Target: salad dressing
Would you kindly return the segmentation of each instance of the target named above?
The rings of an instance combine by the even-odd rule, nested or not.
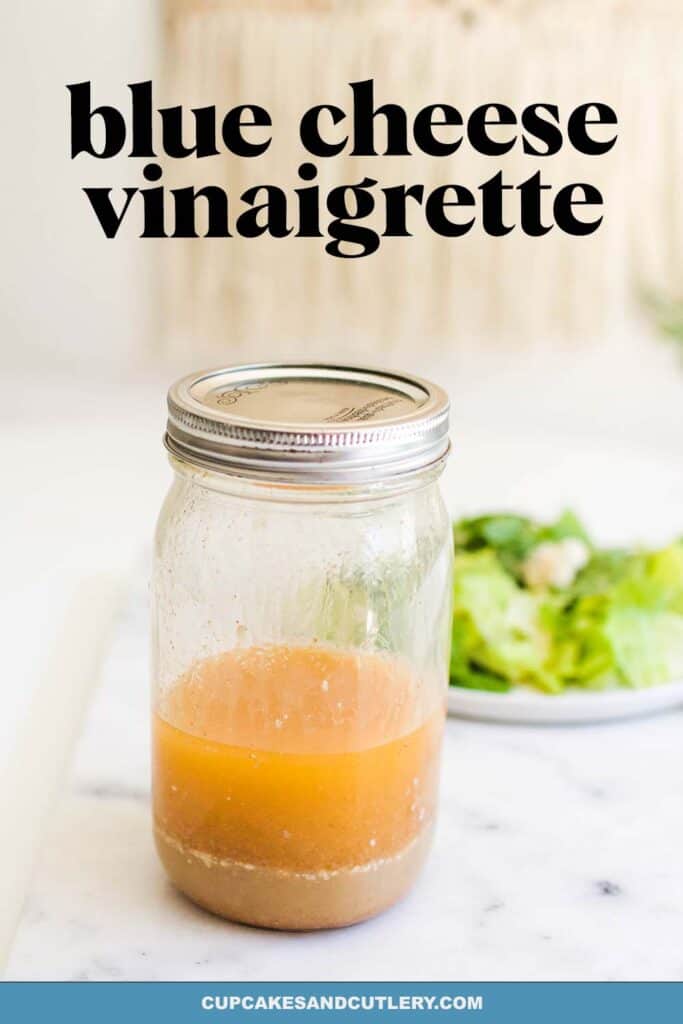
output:
[[[253,924],[290,929],[344,926],[377,913],[404,894],[427,852],[435,811],[439,749],[445,709],[433,686],[424,686],[398,658],[354,651],[282,645],[229,651],[197,663],[166,693],[153,722],[155,831],[158,850],[172,880],[196,902],[221,915]]]
[[[188,374],[169,388],[166,444],[174,474],[154,538],[152,627],[154,831],[160,858],[173,884],[196,903],[222,917],[263,927],[300,930],[340,927],[371,917],[397,902],[413,884],[428,852],[435,818],[451,627],[452,532],[438,482],[449,451],[449,402],[443,390],[429,381],[399,372],[315,362],[274,362],[225,367]]]

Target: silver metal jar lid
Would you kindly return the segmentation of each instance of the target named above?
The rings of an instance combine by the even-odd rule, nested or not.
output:
[[[186,462],[231,474],[275,481],[328,484],[365,483],[414,472],[442,459],[448,451],[449,402],[444,390],[423,379],[382,370],[315,363],[265,363],[227,367],[193,374],[176,382],[168,392],[168,422],[165,443],[170,453]]]

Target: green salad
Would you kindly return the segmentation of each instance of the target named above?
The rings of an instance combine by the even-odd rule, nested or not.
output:
[[[450,685],[502,693],[521,683],[553,695],[570,688],[600,690],[622,687],[640,689],[683,678],[683,539],[658,550],[603,549],[595,546],[575,515],[566,511],[556,522],[546,525],[518,515],[496,514],[461,520],[454,525],[455,565],[453,637],[450,671]]]

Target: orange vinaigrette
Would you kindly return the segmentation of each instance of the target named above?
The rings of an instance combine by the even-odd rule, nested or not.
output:
[[[156,842],[170,878],[196,902],[223,916],[261,926],[297,929],[343,926],[373,915],[400,898],[412,882],[427,852],[434,818],[444,706],[434,687],[417,680],[404,664],[388,656],[318,647],[272,646],[231,651],[195,664],[163,697],[153,725],[154,801]]]

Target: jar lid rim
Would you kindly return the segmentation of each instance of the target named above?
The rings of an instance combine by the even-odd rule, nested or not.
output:
[[[444,390],[421,377],[368,367],[312,362],[272,362],[226,366],[187,375],[169,388],[166,446],[179,459],[228,473],[270,479],[332,483],[370,481],[418,471],[444,457],[448,450],[449,402]]]

